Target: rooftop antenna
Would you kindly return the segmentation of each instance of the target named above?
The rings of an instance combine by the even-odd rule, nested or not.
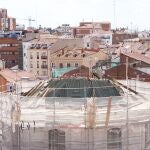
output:
[[[29,16],[28,20],[29,22],[29,27],[32,27],[31,24],[32,21],[36,21],[30,17],[32,16]]]
[[[36,20],[36,28],[38,28],[38,15],[37,17],[38,13],[38,2],[37,0],[35,7],[36,18],[35,22]]]

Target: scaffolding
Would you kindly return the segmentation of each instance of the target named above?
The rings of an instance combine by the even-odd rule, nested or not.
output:
[[[54,93],[54,97],[29,97],[2,93],[0,94],[1,106],[1,117],[0,136],[1,150],[127,150],[131,150],[135,149],[140,150],[146,150],[150,149],[150,106],[149,95],[128,95],[128,107],[126,96],[100,97],[85,97],[81,98],[61,97],[55,97],[55,91]],[[128,137],[127,134],[127,110],[128,112]]]

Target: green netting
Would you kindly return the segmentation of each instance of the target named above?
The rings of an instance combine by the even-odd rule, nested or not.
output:
[[[77,79],[71,78],[73,79],[67,79],[55,80],[50,80],[49,83],[49,88],[55,88],[49,92],[47,96],[50,97],[94,97],[92,96],[99,97],[103,97],[116,96],[120,96],[120,94],[116,87],[108,80],[93,80],[81,79]]]
[[[53,69],[52,70],[52,77],[55,78],[59,77],[66,73],[67,72],[71,71],[72,70],[76,68],[74,67],[63,67],[65,68]]]

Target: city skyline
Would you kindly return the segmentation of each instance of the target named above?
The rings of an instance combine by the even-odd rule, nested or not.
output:
[[[148,30],[150,29],[149,12],[150,2],[147,0],[125,0],[127,1],[121,0],[87,0],[64,0],[66,1],[60,0],[46,0],[42,1],[38,0],[0,0],[0,5],[2,8],[6,8],[8,11],[8,16],[10,17],[14,17],[17,19],[17,23],[26,24],[24,25],[28,26],[28,22],[27,19],[28,19],[30,15],[32,19],[37,20],[34,22],[32,22],[32,25],[37,27],[40,25],[43,27],[50,27],[54,28],[64,23],[68,23],[72,26],[78,26],[79,22],[84,21],[107,21],[111,22],[113,28],[116,27],[126,27],[141,30],[147,29]]]

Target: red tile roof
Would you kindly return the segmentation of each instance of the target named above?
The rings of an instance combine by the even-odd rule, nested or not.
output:
[[[19,80],[24,77],[29,77],[27,78],[34,79],[35,78],[34,75],[26,71],[17,71],[17,72],[7,69],[2,70],[0,71],[0,75],[1,75],[9,82],[14,82]]]
[[[131,58],[144,62],[148,64],[150,64],[150,57],[144,55],[139,53],[134,53],[136,52],[132,53],[121,53]]]

